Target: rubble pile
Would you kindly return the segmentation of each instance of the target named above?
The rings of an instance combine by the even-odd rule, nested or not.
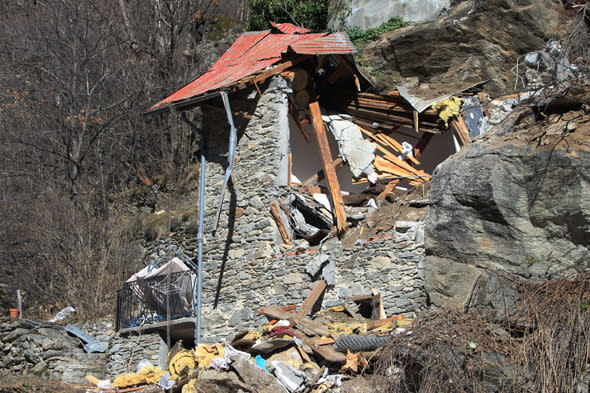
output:
[[[185,393],[205,391],[227,392],[240,390],[248,392],[324,392],[328,390],[339,392],[343,382],[355,375],[371,369],[378,358],[379,349],[391,340],[392,335],[409,334],[406,330],[413,319],[400,315],[386,317],[381,301],[381,295],[376,291],[369,295],[350,297],[344,304],[320,309],[327,284],[325,280],[319,280],[302,305],[269,305],[258,312],[269,320],[255,330],[246,330],[236,333],[232,341],[218,344],[200,344],[193,348],[185,348],[181,339],[169,351],[167,359],[168,373],[146,362],[134,373],[126,373],[116,376],[111,384],[111,388],[126,389],[137,386],[152,387],[156,385],[172,391]]]
[[[53,322],[34,321],[27,319],[20,319],[16,320],[5,320],[0,323],[0,350],[2,354],[0,361],[1,376],[27,375],[41,377],[45,379],[70,383],[77,383],[88,374],[105,375],[107,367],[107,354],[103,352],[86,352],[82,347],[79,341],[75,336],[68,334],[65,327]],[[85,325],[85,330],[92,332],[101,343],[108,343],[115,334],[112,322],[97,322]]]

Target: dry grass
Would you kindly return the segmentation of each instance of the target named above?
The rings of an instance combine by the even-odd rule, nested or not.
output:
[[[377,367],[377,373],[386,377],[380,389],[384,392],[500,392],[587,392],[590,328],[590,275],[586,274],[571,280],[554,280],[542,285],[531,285],[513,281],[505,283],[514,285],[524,300],[521,308],[511,311],[506,318],[495,320],[478,313],[464,313],[458,309],[428,315],[419,319],[411,326],[412,334],[397,336],[385,350]]]

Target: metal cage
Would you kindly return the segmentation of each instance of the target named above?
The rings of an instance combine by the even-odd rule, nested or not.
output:
[[[122,329],[139,327],[176,319],[195,316],[193,301],[193,288],[196,283],[196,275],[194,271],[186,271],[164,274],[148,278],[125,283],[124,287],[118,291],[117,300],[117,306],[116,327],[117,331]]]

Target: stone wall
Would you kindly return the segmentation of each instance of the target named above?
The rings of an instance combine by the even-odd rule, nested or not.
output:
[[[306,265],[319,256],[317,250],[304,250],[297,254],[280,250],[281,238],[269,211],[270,203],[287,192],[280,184],[281,145],[286,134],[280,127],[286,127],[288,87],[280,77],[272,81],[257,102],[247,98],[230,96],[232,109],[257,104],[253,117],[243,129],[238,127],[238,143],[232,179],[226,192],[218,228],[214,234],[212,228],[225,168],[228,142],[227,120],[223,116],[205,113],[203,123],[205,129],[210,131],[207,136],[206,201],[203,270],[203,341],[212,343],[232,338],[237,331],[258,326],[265,318],[257,315],[257,311],[269,304],[300,304],[313,288],[314,280],[306,271]],[[425,296],[423,288],[423,223],[398,223],[394,232],[364,243],[360,242],[346,250],[338,239],[332,239],[323,245],[321,257],[332,260],[336,283],[328,287],[323,304],[337,304],[349,296],[368,295],[373,287],[382,293],[385,309],[388,315],[419,311],[425,307]],[[146,262],[165,254],[178,246],[182,246],[186,255],[196,260],[197,248],[196,235],[188,236],[179,232],[168,238],[149,245],[146,254]],[[198,189],[194,189],[190,199],[194,206],[198,206]],[[315,146],[310,144],[309,155],[319,154]],[[219,286],[221,270],[223,274]]]
[[[160,351],[167,348],[157,334],[147,334],[122,338],[113,331],[113,322],[109,320],[95,321],[80,325],[73,323],[107,347],[107,353],[85,353],[79,339],[67,333],[63,325],[44,321],[1,319],[0,326],[0,377],[9,376],[25,375],[75,384],[88,384],[84,377],[90,373],[100,379],[108,379],[125,372],[136,371],[139,361],[146,360],[155,365],[165,366],[162,361],[165,357]]]

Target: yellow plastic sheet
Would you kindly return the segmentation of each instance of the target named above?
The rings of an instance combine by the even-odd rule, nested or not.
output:
[[[464,99],[458,97],[452,96],[433,105],[432,108],[439,111],[439,117],[445,122],[445,126],[448,127],[448,122],[451,118],[459,116],[461,107]]]
[[[151,365],[143,367],[138,373],[126,373],[116,376],[112,385],[115,388],[122,388],[135,385],[147,384],[152,385],[157,383],[162,377],[166,372],[159,367],[155,367]]]

